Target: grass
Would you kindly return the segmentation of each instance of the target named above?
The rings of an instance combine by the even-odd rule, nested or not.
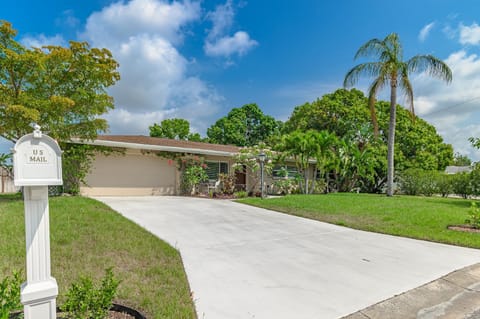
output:
[[[178,251],[135,224],[126,219],[102,203],[84,197],[58,197],[50,199],[50,220],[52,276],[56,278],[59,286],[59,296],[56,303],[61,303],[70,284],[81,276],[90,276],[97,280],[103,277],[106,268],[113,267],[114,275],[121,280],[116,301],[144,312],[148,318],[197,318],[190,293],[190,289]],[[21,269],[25,275],[25,239],[23,201],[19,195],[0,196],[0,278],[11,274],[13,270]]]
[[[324,195],[291,195],[283,197],[267,199],[251,198],[238,200],[239,202],[269,209],[293,215],[362,230],[412,238],[437,242],[467,247],[480,248],[480,233],[471,233],[448,230],[446,226],[464,224],[472,201],[462,199],[427,197],[401,196],[387,197],[383,195],[342,193]]]

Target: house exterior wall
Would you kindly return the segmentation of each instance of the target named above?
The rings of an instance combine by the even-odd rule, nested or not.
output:
[[[13,176],[9,171],[2,167],[0,167],[0,193],[14,193],[18,192],[20,188],[15,186],[14,183]]]
[[[86,178],[86,184],[80,188],[80,193],[85,196],[141,196],[164,195],[180,195],[180,173],[176,166],[176,163],[164,158],[158,156],[153,152],[147,152],[143,153],[139,150],[127,149],[126,154],[115,154],[107,156],[102,154],[98,154],[92,164],[92,168]],[[232,166],[233,162],[232,158],[216,156],[199,156],[210,162],[223,162],[228,163],[228,169],[230,174],[234,173]]]
[[[125,154],[115,154],[108,156],[102,154],[98,154],[92,164],[92,168],[86,179],[86,185],[82,186],[80,190],[81,194],[87,196],[123,196],[174,195],[178,193],[179,186],[178,183],[179,178],[177,168],[167,160],[151,153],[142,154],[140,150],[132,150],[128,149]]]

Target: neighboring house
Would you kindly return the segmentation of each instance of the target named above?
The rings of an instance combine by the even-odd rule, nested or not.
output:
[[[12,174],[11,170],[8,169],[0,166],[0,179],[1,177],[0,193],[14,193],[18,191],[18,188],[14,186],[13,174]]]
[[[472,166],[447,166],[445,170],[445,173],[449,175],[461,173],[469,173],[473,170]]]
[[[239,151],[239,147],[227,145],[223,145],[141,136],[117,135],[102,135],[93,141],[82,143],[125,149],[124,154],[112,154],[107,156],[98,154],[93,162],[91,171],[86,178],[86,185],[82,186],[80,190],[81,194],[89,196],[151,195],[180,195],[180,173],[174,161],[157,155],[158,152],[165,152],[195,154],[203,157],[207,166],[207,173],[210,181],[217,181],[219,173],[228,173],[235,174],[232,168],[233,162],[233,156]],[[245,173],[237,173],[237,184],[247,184]]]

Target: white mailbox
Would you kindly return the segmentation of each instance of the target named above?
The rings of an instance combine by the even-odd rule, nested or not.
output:
[[[63,185],[62,176],[61,156],[62,152],[56,141],[50,137],[41,133],[40,128],[37,124],[33,133],[25,135],[18,140],[13,149],[14,179],[15,186],[36,186],[59,185]]]

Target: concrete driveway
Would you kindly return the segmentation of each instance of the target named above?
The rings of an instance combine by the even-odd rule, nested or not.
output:
[[[480,251],[433,243],[360,231],[255,208],[229,201],[179,197],[103,197],[98,199],[180,250],[191,287],[200,319],[294,319],[332,319],[341,317],[431,281],[461,267],[480,262]]]

